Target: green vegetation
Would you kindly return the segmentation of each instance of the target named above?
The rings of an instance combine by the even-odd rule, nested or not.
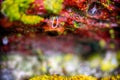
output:
[[[2,13],[3,13],[11,20],[9,21],[13,21],[17,20],[21,21],[25,24],[35,24],[41,22],[39,21],[43,19],[39,16],[31,15],[26,15],[25,13],[27,9],[28,9],[30,4],[35,1],[33,0],[5,0],[2,4],[2,11],[1,9]]]
[[[63,0],[44,0],[44,5],[47,10],[51,13],[57,14],[61,11],[62,7]]]

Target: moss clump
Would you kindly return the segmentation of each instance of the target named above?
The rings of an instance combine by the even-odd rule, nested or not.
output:
[[[25,14],[21,17],[21,21],[25,24],[36,24],[40,22],[42,19],[43,21],[43,18],[39,16],[31,15],[25,15]]]
[[[33,0],[5,0],[4,2],[3,0],[2,6],[2,10],[1,10],[3,14],[4,14],[11,20],[9,21],[13,21],[17,20],[21,21],[25,24],[36,24],[40,22],[40,21],[44,19],[39,16],[33,15],[26,15],[25,13],[28,8],[29,8],[31,3],[35,1]]]
[[[50,76],[46,75],[40,75],[42,76],[37,76],[30,79],[31,80],[97,80],[97,78],[90,76],[81,75],[71,76],[70,77],[62,76],[54,75]]]
[[[47,11],[51,13],[58,14],[62,9],[62,4],[64,0],[44,0],[44,5],[46,9],[47,10],[49,10]]]

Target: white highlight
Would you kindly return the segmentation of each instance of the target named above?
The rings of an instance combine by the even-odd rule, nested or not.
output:
[[[95,7],[91,9],[93,15],[96,11],[97,11],[96,6]]]
[[[58,17],[53,17],[52,22],[52,28],[56,28],[58,25]],[[55,26],[54,27],[54,22],[56,18],[57,20],[57,22]]]
[[[7,37],[4,37],[2,40],[3,44],[5,45],[9,44],[7,43],[9,42]]]

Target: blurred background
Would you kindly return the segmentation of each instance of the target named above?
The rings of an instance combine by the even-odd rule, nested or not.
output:
[[[107,76],[120,74],[120,70],[119,66],[120,62],[120,56],[119,43],[115,42],[107,42],[103,40],[95,41],[97,40],[87,39],[80,39],[75,35],[69,35],[53,37],[32,33],[25,35],[17,34],[9,36],[3,36],[1,44],[2,44],[1,49],[1,70],[2,80],[21,80],[28,79],[33,76],[35,75],[50,74],[56,74],[69,76],[74,75],[82,74],[87,75],[91,75],[96,77],[99,78]]]

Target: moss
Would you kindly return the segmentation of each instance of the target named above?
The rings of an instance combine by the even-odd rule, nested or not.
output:
[[[80,75],[72,76],[66,77],[68,76],[64,76],[52,75],[51,76],[45,75],[40,75],[42,76],[37,76],[30,79],[31,80],[97,80],[97,78],[90,76]]]
[[[2,4],[2,11],[1,9],[2,13],[4,13],[10,20],[11,21],[20,20],[21,21],[25,24],[36,24],[40,22],[40,21],[44,19],[39,16],[33,15],[26,15],[25,13],[27,9],[28,9],[30,4],[35,1],[33,0],[5,0]]]
[[[52,13],[57,14],[61,11],[62,7],[63,0],[44,0],[44,5],[46,9],[47,11],[48,9],[48,12]]]
[[[39,16],[31,15],[25,15],[25,14],[21,17],[21,21],[25,24],[36,24],[40,22],[42,19],[43,21],[43,18]]]

